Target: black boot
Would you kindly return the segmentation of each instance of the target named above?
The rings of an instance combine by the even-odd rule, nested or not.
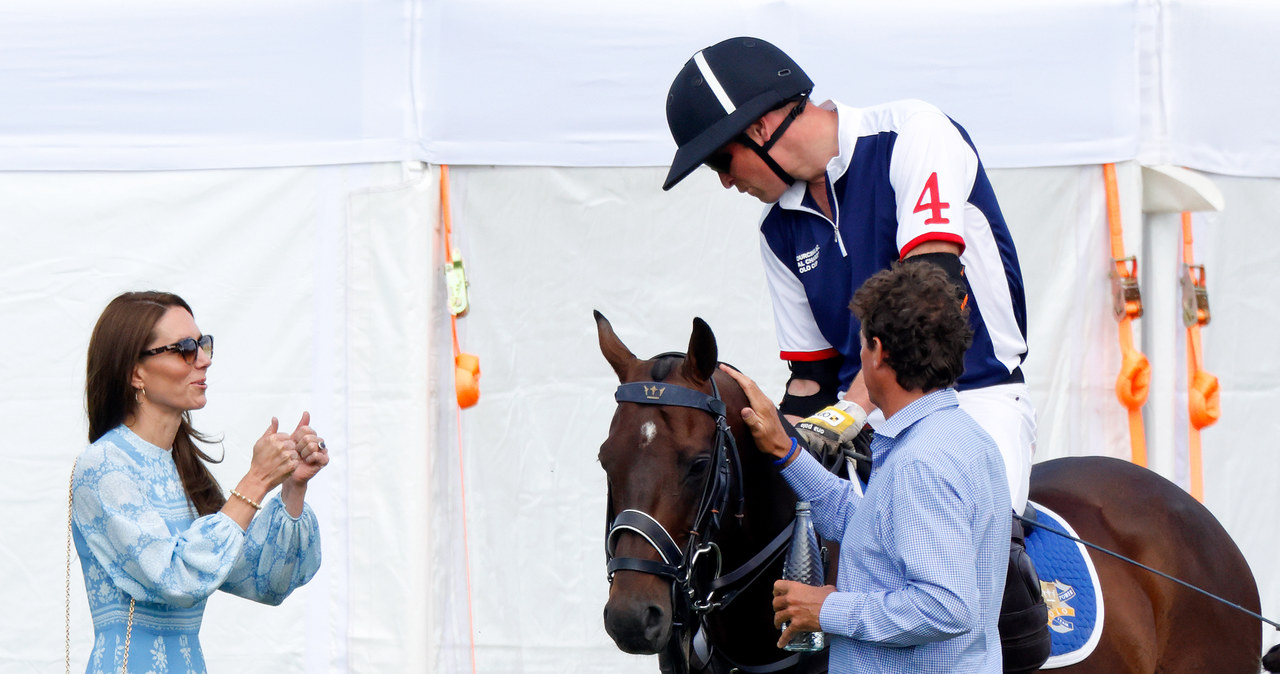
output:
[[[1051,644],[1047,618],[1047,608],[1043,600],[1038,577],[1031,559],[1026,553],[1023,527],[1018,520],[1013,519],[1009,563],[999,622],[1003,659],[1003,671],[1007,673],[1036,671],[1050,656]]]

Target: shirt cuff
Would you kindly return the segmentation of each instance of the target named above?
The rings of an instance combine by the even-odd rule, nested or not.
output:
[[[294,522],[302,521],[305,518],[310,519],[308,515],[311,509],[308,503],[304,500],[302,512],[296,517],[289,513],[286,504],[284,504],[282,490],[280,490],[264,504],[264,511],[267,503],[270,503],[282,513],[285,518]]]
[[[786,480],[800,500],[811,500],[815,496],[823,491],[830,479],[838,479],[828,471],[808,451],[797,451],[795,458],[781,472],[782,477]]]
[[[823,632],[848,637],[853,637],[861,625],[860,614],[866,598],[861,594],[849,592],[833,592],[826,597],[820,611],[819,622]]]

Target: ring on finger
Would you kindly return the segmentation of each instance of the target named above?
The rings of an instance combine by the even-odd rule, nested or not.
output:
[[[323,450],[327,450],[326,449],[325,441],[321,440],[318,445],[319,449]]]

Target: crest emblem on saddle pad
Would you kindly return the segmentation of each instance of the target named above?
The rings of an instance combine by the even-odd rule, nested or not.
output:
[[[666,388],[655,385],[651,386],[645,384],[644,389],[644,394],[647,400],[660,400]]]
[[[1051,630],[1060,633],[1072,632],[1075,628],[1073,619],[1077,613],[1069,603],[1076,595],[1075,589],[1069,585],[1055,580],[1050,582],[1040,581],[1044,601],[1048,609],[1048,625]]]

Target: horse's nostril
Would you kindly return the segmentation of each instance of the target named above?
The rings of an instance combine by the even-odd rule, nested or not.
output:
[[[662,609],[654,605],[650,605],[645,611],[644,618],[644,632],[646,639],[652,643],[657,643],[661,636],[662,631],[665,625],[665,615]]]
[[[669,611],[659,603],[645,599],[627,601],[616,598],[607,603],[603,612],[605,630],[622,651],[629,653],[642,654],[651,654],[659,652],[665,646],[670,635]]]

